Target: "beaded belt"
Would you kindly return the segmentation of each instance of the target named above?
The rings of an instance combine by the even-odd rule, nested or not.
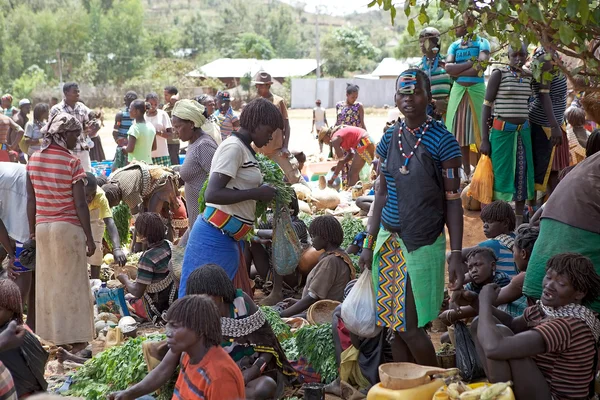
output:
[[[525,128],[529,127],[529,121],[526,121],[522,124],[516,124],[500,120],[501,119],[495,118],[494,118],[492,127],[497,130],[502,131],[519,131]]]
[[[223,232],[237,241],[241,240],[252,230],[252,225],[244,223],[237,218],[220,210],[210,206],[207,206],[204,212],[203,217],[204,220]]]

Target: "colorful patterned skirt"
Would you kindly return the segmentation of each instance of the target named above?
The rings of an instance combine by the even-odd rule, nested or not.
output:
[[[443,299],[444,285],[445,249],[446,238],[443,234],[431,245],[422,247],[409,253],[404,244],[397,234],[380,228],[375,248],[372,269],[374,286],[377,290],[376,296],[377,308],[377,325],[389,328],[399,332],[406,332],[406,297],[407,285],[409,275],[418,318],[418,327],[423,327],[438,316]]]
[[[465,86],[458,84],[453,84],[448,103],[446,127],[454,134],[461,147],[466,147],[474,144],[479,147],[481,139],[481,128],[480,124],[481,118],[481,111],[485,95],[486,87],[484,83],[480,83],[470,86]]]
[[[364,160],[366,164],[370,166],[372,163],[375,151],[375,147],[374,142],[370,137],[363,137],[359,142],[356,151],[359,156]]]
[[[153,165],[170,166],[172,165],[170,156],[162,156],[160,157],[152,157],[152,159]]]

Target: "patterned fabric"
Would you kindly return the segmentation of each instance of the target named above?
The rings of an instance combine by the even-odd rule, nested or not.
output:
[[[164,240],[154,245],[143,253],[138,262],[138,269],[136,282],[146,285],[150,285],[164,280],[169,274],[169,266],[171,258],[171,248],[169,244],[166,240]]]
[[[167,166],[167,167],[171,166],[171,161],[170,156],[163,156],[161,157],[152,157],[152,164],[155,165]]]
[[[568,84],[566,76],[558,70],[553,72],[553,77],[549,87],[550,91],[549,95],[551,99],[554,116],[559,125],[563,123],[564,119],[564,114],[567,104],[567,86]],[[532,82],[533,98],[533,102],[530,103],[529,114],[529,118],[530,122],[546,127],[551,126],[546,116],[540,97],[540,82],[534,79]]]
[[[375,146],[372,140],[368,137],[365,137],[360,140],[356,150],[360,157],[365,161],[366,165],[371,165],[373,161],[374,152]]]
[[[453,85],[449,101],[447,113],[447,125],[451,131],[455,136],[461,147],[465,147],[475,143],[478,147],[481,139],[481,111],[485,97],[486,87],[484,83],[479,83],[471,86]]]
[[[234,130],[233,123],[239,120],[235,114],[231,106],[226,113],[222,113],[218,108],[215,112],[215,114],[218,120],[221,132],[221,136],[223,141],[229,137]]]
[[[149,166],[144,163],[139,163],[135,162],[113,172],[110,177],[110,182],[118,185],[121,190],[123,201],[129,206],[131,210],[135,210],[147,200],[148,200],[155,191],[160,189],[171,181],[174,176],[170,170],[160,166]]]
[[[498,310],[502,311],[510,315],[514,318],[518,317],[523,315],[525,309],[529,306],[527,296],[521,296],[520,298],[510,303],[504,304],[497,306]]]
[[[66,113],[61,113],[59,114],[55,114],[49,121],[47,125],[42,128],[41,132],[43,137],[43,141],[41,145],[41,151],[47,148],[53,143],[67,150],[66,137],[66,132],[73,131],[82,130],[82,124],[73,116]]]
[[[437,54],[434,60],[429,60],[424,56],[421,62],[416,66],[420,69],[426,72],[430,80],[432,96],[434,100],[448,100],[453,82],[452,78],[439,63],[444,61],[444,57],[439,54]]]
[[[571,316],[548,316],[539,303],[526,309],[523,316],[529,327],[539,333],[544,340],[546,352],[532,357],[548,384],[554,400],[579,399],[587,399],[589,395],[590,384],[594,376],[595,371],[593,367],[597,349],[595,343],[595,338],[589,326],[581,319]]]
[[[16,400],[18,399],[15,386],[14,381],[9,371],[4,364],[0,362],[0,400]]]
[[[194,125],[194,127],[199,128],[205,123],[206,119],[203,114],[205,109],[204,106],[194,100],[186,99],[182,99],[177,102],[173,108],[172,115],[177,117],[183,120],[192,121]]]
[[[405,297],[407,278],[407,270],[403,252],[395,235],[390,235],[388,239],[382,244],[378,261],[379,265],[378,278],[378,290],[376,295],[377,309],[377,326],[387,327],[396,331],[403,332],[406,330],[405,301]]]
[[[501,69],[494,69],[501,73],[501,79],[494,102],[493,115],[499,118],[518,118],[523,120],[527,120],[529,116],[529,100],[532,94],[531,87],[531,82],[532,78],[528,77],[517,76],[509,67]]]
[[[451,57],[449,62],[454,62],[458,64],[470,61],[474,59],[478,59],[481,52],[490,52],[490,44],[487,39],[476,36],[471,39],[463,37],[463,38],[457,40],[451,44],[448,50],[448,57]],[[456,80],[457,83],[483,83],[484,79],[483,75],[480,77],[475,77],[459,76]]]
[[[422,139],[422,144],[431,155],[441,171],[441,163],[448,160],[461,157],[460,148],[454,137],[445,127],[440,121],[434,121],[427,132],[425,136],[417,136]],[[399,227],[398,196],[396,190],[396,184],[394,179],[390,173],[384,169],[383,172],[386,180],[388,192],[388,199],[382,212],[382,221],[391,227]],[[389,147],[395,127],[391,126],[385,133],[377,146],[376,151],[377,155],[383,160],[387,159]]]
[[[496,263],[497,271],[504,272],[511,278],[517,275],[519,272],[515,265],[512,247],[514,243],[514,233],[510,233],[509,235],[501,235],[493,239],[489,239],[478,244],[479,247],[486,247],[492,249],[498,259]],[[500,240],[507,236],[512,239],[512,243],[506,240]]]
[[[509,276],[506,273],[496,270],[492,278],[492,283],[497,284],[500,288],[507,286],[511,280]],[[480,285],[475,282],[470,282],[465,285],[465,290],[471,291],[479,294],[485,285],[486,284]]]
[[[124,108],[121,112],[121,118],[120,122],[117,123],[118,136],[123,138],[127,138],[128,133],[129,129],[133,123],[133,119],[130,117],[129,108]]]
[[[172,400],[237,400],[246,398],[245,393],[244,380],[240,369],[220,346],[213,346],[206,354],[198,364],[192,364],[188,353],[183,353],[180,364],[180,372],[176,384]]]
[[[36,153],[31,156],[26,168],[36,196],[36,224],[61,221],[81,225],[76,212],[72,186],[79,181],[87,178],[79,160],[65,149],[57,145],[53,144],[46,149]]]
[[[248,234],[252,228],[252,225],[244,223],[237,218],[211,206],[207,206],[204,212],[203,218],[210,224],[235,240],[238,241],[242,240]]]
[[[69,114],[76,118],[80,123],[84,130],[86,126],[89,121],[90,121],[89,116],[91,111],[81,102],[77,102],[74,107],[69,106],[64,100],[52,107],[49,113],[49,122],[57,115],[63,113]],[[86,143],[85,136],[83,130],[79,136],[77,146],[74,151],[89,150],[89,149]]]
[[[555,308],[553,307],[548,307],[544,305],[539,301],[537,303],[546,315],[553,318],[573,318],[578,319],[586,323],[586,324],[590,329],[596,342],[600,337],[600,321],[592,310],[580,304],[576,304],[572,303],[565,306]]]
[[[337,117],[336,126],[341,125],[347,125],[357,127],[361,127],[362,123],[360,116],[359,111],[362,105],[359,101],[351,105],[347,105],[346,101],[341,101],[336,104],[336,113]]]

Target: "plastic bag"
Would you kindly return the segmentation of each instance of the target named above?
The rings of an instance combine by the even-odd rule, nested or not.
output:
[[[456,360],[456,365],[464,381],[469,382],[485,376],[485,372],[482,367],[479,360],[475,345],[468,328],[463,321],[454,322],[455,338]]]
[[[475,170],[470,186],[470,189],[467,194],[482,203],[487,204],[491,203],[493,199],[494,174],[491,160],[487,155],[482,155]]]
[[[282,276],[289,275],[295,272],[299,263],[303,250],[299,239],[293,227],[288,208],[286,207],[281,207],[277,203],[273,223],[272,254],[272,264],[276,273]]]
[[[99,313],[104,312],[115,314],[119,318],[130,315],[128,310],[126,301],[124,295],[124,288],[119,288],[109,289],[102,286],[96,295],[96,300],[98,311]]]
[[[381,328],[377,326],[376,303],[373,283],[371,275],[368,271],[361,274],[357,281],[342,304],[341,317],[345,326],[349,331],[362,338],[371,338],[375,336],[380,332]]]

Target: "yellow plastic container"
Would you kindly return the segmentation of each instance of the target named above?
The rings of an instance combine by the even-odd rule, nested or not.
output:
[[[367,396],[367,400],[431,400],[436,391],[445,385],[442,379],[435,379],[429,383],[414,388],[401,390],[393,390],[382,387],[380,383],[372,387],[369,391]]]
[[[515,400],[515,397],[511,387],[506,388],[499,397],[498,395],[495,400]],[[449,396],[444,392],[445,386],[442,386],[436,391],[433,397],[433,400],[449,400]],[[475,389],[484,386],[491,386],[491,384],[484,382],[480,382],[466,385],[470,388]]]

